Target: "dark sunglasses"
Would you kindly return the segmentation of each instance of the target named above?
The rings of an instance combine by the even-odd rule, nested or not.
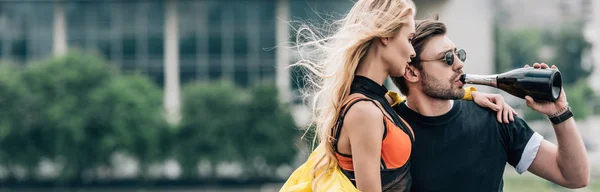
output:
[[[454,54],[452,50],[445,53],[443,58],[442,59],[432,60],[421,60],[421,62],[432,61],[443,61],[449,66],[453,65],[454,61]],[[457,56],[463,63],[466,59],[466,53],[463,49],[459,49],[456,53]]]

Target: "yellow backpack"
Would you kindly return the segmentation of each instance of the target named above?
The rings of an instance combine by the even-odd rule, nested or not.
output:
[[[312,174],[313,168],[316,162],[317,154],[324,153],[324,149],[320,144],[310,155],[305,163],[295,170],[280,190],[280,192],[312,192],[312,180],[313,182]],[[317,191],[329,191],[360,192],[354,186],[351,182],[341,171],[339,166],[334,166],[333,168],[328,170],[320,181]]]

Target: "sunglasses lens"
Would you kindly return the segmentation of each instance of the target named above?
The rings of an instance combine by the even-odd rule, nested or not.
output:
[[[445,59],[446,63],[450,66],[453,64],[454,58],[454,54],[451,52],[447,52],[445,55]]]
[[[464,49],[459,49],[461,50],[458,50],[457,55],[459,59],[463,62],[466,60],[466,51],[462,50]]]

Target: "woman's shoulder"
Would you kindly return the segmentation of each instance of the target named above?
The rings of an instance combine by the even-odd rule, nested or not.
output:
[[[380,125],[383,126],[383,121],[384,115],[376,103],[369,100],[363,100],[355,103],[347,109],[343,122],[345,129],[349,129],[349,131],[357,131],[359,132],[369,130],[373,129],[365,129],[365,127],[371,127]]]
[[[381,111],[377,105],[373,102],[367,101],[358,101],[349,108],[347,110],[345,118],[348,119],[348,118],[362,120],[370,120],[373,118],[378,118],[379,121],[383,116],[383,115]]]
[[[364,118],[375,117],[379,117],[383,115],[380,109],[379,105],[376,101],[365,96],[359,93],[355,93],[350,95],[344,100],[343,105],[343,109],[342,113],[345,113],[345,117],[348,118],[350,117],[359,119]]]

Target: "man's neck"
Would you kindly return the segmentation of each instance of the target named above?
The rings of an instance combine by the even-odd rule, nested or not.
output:
[[[421,92],[411,92],[407,98],[407,106],[414,111],[415,111],[424,116],[439,116],[443,115],[447,113],[451,110],[453,104],[453,100],[443,100],[432,98],[426,95]]]

